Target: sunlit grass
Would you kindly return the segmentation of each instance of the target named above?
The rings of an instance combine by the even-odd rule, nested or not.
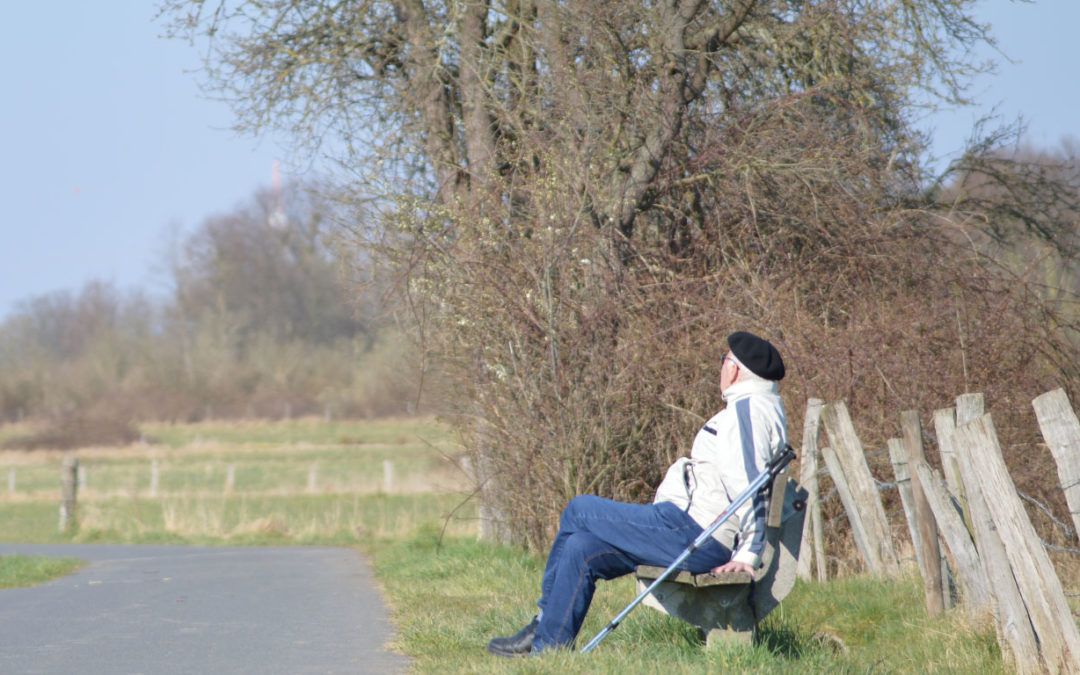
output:
[[[467,482],[458,447],[445,428],[433,422],[333,423],[329,432],[318,421],[300,420],[294,422],[215,424],[155,427],[169,443],[139,444],[121,448],[85,448],[77,452],[80,464],[80,499],[90,501],[101,498],[178,495],[219,495],[233,493],[290,494],[448,492],[460,491]],[[20,501],[57,498],[62,451],[0,451],[0,501]]]
[[[591,654],[561,653],[534,659],[508,660],[490,656],[483,650],[489,638],[513,633],[534,615],[543,560],[512,549],[459,538],[442,540],[431,530],[407,540],[380,541],[375,550],[376,571],[390,598],[398,625],[397,648],[416,658],[417,672],[603,672],[607,673],[802,672],[824,673],[843,672],[976,672],[988,675],[1007,672],[999,658],[992,625],[969,626],[961,611],[933,621],[924,613],[921,588],[912,578],[896,582],[861,577],[816,584],[799,584],[788,599],[762,624],[760,643],[754,646],[736,645],[707,650],[695,628],[640,606]],[[578,643],[582,646],[636,596],[636,588],[630,577],[607,583],[601,582]]]
[[[173,444],[137,444],[122,448],[86,448],[77,452],[80,464],[76,541],[207,543],[318,543],[357,544],[379,536],[405,536],[421,523],[444,522],[449,532],[476,532],[473,505],[460,508],[468,478],[459,462],[460,451],[446,428],[430,420],[330,423],[306,419],[271,423],[216,423],[150,426],[148,435],[157,433]],[[59,532],[60,464],[64,453],[53,451],[0,451],[0,541],[49,542],[66,540]]]
[[[458,509],[462,498],[457,495],[426,494],[409,496],[377,495],[216,496],[178,496],[156,500],[122,499],[94,502],[83,506],[76,541],[117,541],[133,543],[168,542],[198,544],[308,544],[363,545],[378,537],[407,537],[422,527],[437,524],[454,534],[475,533],[477,525],[470,504]]]
[[[1,555],[0,560],[0,589],[31,586],[40,584],[72,573],[82,566],[85,562],[72,558],[52,558],[36,556],[12,555]]]

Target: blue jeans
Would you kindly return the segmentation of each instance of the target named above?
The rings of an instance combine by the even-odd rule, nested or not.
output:
[[[670,503],[642,505],[622,503],[594,496],[581,496],[572,500],[562,512],[559,531],[550,550],[543,578],[540,601],[541,617],[534,641],[534,651],[557,647],[570,647],[577,636],[591,602],[597,579],[611,579],[633,572],[637,565],[667,566],[704,531],[685,511]],[[730,561],[731,551],[712,537],[679,566],[695,574]]]

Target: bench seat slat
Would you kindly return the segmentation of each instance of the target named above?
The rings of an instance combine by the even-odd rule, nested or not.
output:
[[[721,574],[703,573],[695,575],[689,572],[680,570],[669,577],[665,580],[697,587],[749,584],[753,578],[753,574],[742,572],[727,573]],[[637,578],[651,580],[659,577],[666,568],[650,566],[637,566],[636,571]]]

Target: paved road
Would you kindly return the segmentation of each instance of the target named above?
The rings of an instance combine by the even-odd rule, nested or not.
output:
[[[33,588],[0,590],[0,673],[187,673],[392,673],[406,670],[406,658],[382,650],[390,635],[387,615],[362,555],[351,549],[320,547],[256,548],[0,544],[0,553],[76,557],[90,562],[76,574]]]

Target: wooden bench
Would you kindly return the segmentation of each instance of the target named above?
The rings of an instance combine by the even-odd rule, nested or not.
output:
[[[672,575],[643,600],[643,604],[697,626],[703,632],[708,648],[722,642],[738,641],[748,643],[754,639],[758,622],[776,607],[791,590],[794,585],[804,523],[807,492],[784,472],[777,476],[772,485],[767,518],[765,547],[762,553],[762,566],[754,573],[732,573],[720,575],[708,573],[694,575],[684,571]],[[660,576],[664,568],[639,565],[636,572],[639,593]]]

